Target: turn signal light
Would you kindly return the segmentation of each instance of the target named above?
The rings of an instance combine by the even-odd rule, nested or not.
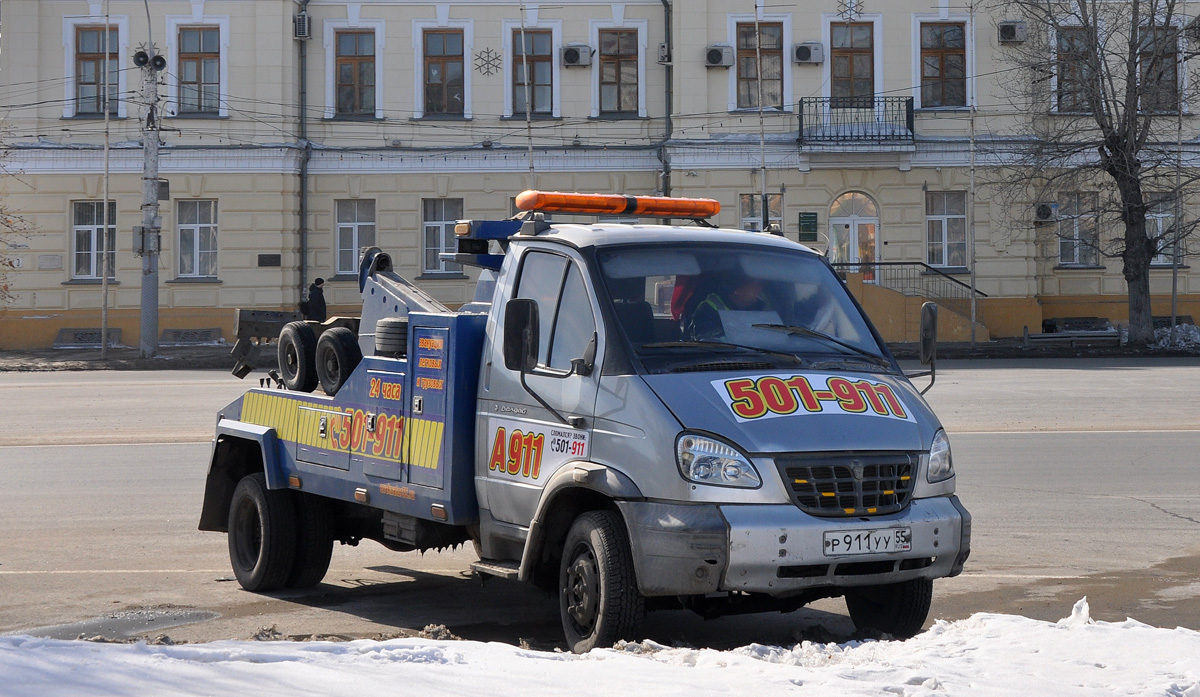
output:
[[[680,198],[644,196],[629,196],[606,194],[582,194],[526,190],[516,197],[516,208],[525,211],[539,211],[607,215],[632,215],[654,217],[707,218],[717,214],[720,210],[720,202],[710,199]]]

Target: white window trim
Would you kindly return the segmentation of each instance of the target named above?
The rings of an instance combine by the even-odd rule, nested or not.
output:
[[[757,205],[761,205],[762,192],[755,192],[749,194],[743,193],[739,193],[738,197],[739,201],[739,213],[741,226],[742,230],[762,232],[761,215],[747,218],[742,214],[741,207],[741,196],[749,195],[753,197]],[[771,197],[779,197],[780,205],[780,216],[771,216],[768,210],[768,224],[774,223],[778,223],[782,231],[783,219],[783,212],[784,208],[783,193],[779,192],[768,192],[768,209]]]
[[[967,228],[967,192],[959,190],[946,190],[942,191],[931,191],[927,193],[952,194],[959,194],[963,196],[964,214],[925,214],[925,251],[924,258],[926,263],[933,267],[940,268],[963,268],[966,264],[956,265],[949,263],[949,244],[948,237],[949,227],[948,222],[952,219],[962,219],[964,226],[964,232]],[[935,220],[940,221],[942,233],[940,243],[943,261],[935,264],[930,258],[929,251],[930,243],[928,238],[929,232],[929,222]]]
[[[880,96],[883,91],[884,61],[885,48],[883,40],[883,15],[879,13],[863,13],[853,22],[858,23],[871,23],[873,27],[873,62],[874,84],[873,88],[874,96]],[[822,41],[827,50],[826,60],[822,63],[822,98],[831,99],[832,71],[831,25],[835,23],[845,23],[844,19],[835,13],[822,13]]]
[[[1188,90],[1190,86],[1190,71],[1186,69],[1186,64],[1179,64],[1177,68],[1177,96],[1182,102],[1182,109],[1185,116],[1191,114],[1188,98]],[[1184,18],[1175,15],[1170,23],[1171,26],[1181,30],[1179,34],[1176,49],[1178,55],[1188,55],[1188,51],[1200,49],[1200,47],[1192,47],[1189,38],[1189,32],[1183,30],[1185,26]],[[1171,115],[1175,110],[1165,112],[1159,111],[1150,113]],[[1156,17],[1156,26],[1162,26],[1157,24],[1158,20]],[[1142,112],[1139,105],[1139,114]]]
[[[212,251],[217,257],[219,267],[219,245],[220,235],[219,222],[207,223],[195,223],[185,224],[176,222],[176,252],[177,274],[179,278],[216,278],[217,274],[206,274],[200,273],[200,244],[201,236],[200,232],[202,228],[209,227],[215,229],[217,245]],[[195,270],[191,273],[184,273],[182,269],[181,258],[183,252],[182,239],[182,233],[186,228],[195,232],[192,248]],[[179,206],[185,203],[212,203],[213,219],[217,218],[218,205],[216,199],[185,199],[177,202],[177,219]]]
[[[374,119],[384,119],[384,92],[383,61],[385,45],[385,21],[381,19],[324,19],[323,24],[323,46],[325,50],[325,100],[324,119],[338,118],[336,98],[336,32],[343,30],[372,30],[375,36],[374,58],[375,70],[375,108]]]
[[[912,17],[912,35],[913,57],[912,69],[914,109],[923,109],[921,98],[922,65],[921,60],[921,25],[927,23],[960,23],[964,24],[965,38],[966,106],[929,107],[929,109],[951,111],[971,108],[977,105],[975,58],[975,28],[970,14],[915,13]]]
[[[1100,252],[1099,248],[1100,222],[1098,211],[1098,195],[1094,192],[1072,192],[1078,204],[1085,195],[1089,198],[1088,203],[1092,205],[1088,212],[1078,212],[1074,215],[1063,216],[1058,219],[1055,230],[1057,251],[1058,265],[1063,267],[1094,268],[1100,265]],[[1085,253],[1085,248],[1089,246],[1081,234],[1081,221],[1090,220],[1092,225],[1095,245],[1092,250],[1095,256],[1095,260],[1081,260]],[[1070,238],[1074,243],[1074,251],[1075,259],[1070,261],[1064,260],[1062,256],[1062,241]],[[1070,236],[1064,234],[1063,225],[1070,224]]]
[[[1168,227],[1173,224],[1175,217],[1174,209],[1171,213],[1157,213],[1147,212],[1145,217],[1148,237],[1159,238],[1159,243],[1168,242],[1168,247],[1152,256],[1150,261],[1151,267],[1172,267],[1173,246],[1174,234],[1167,237]],[[1181,240],[1181,257],[1182,255],[1182,238]],[[1153,225],[1153,231],[1149,230]]]
[[[550,30],[552,34],[552,107],[551,118],[561,118],[561,77],[560,48],[562,44],[562,20],[545,20],[532,16],[525,19],[524,28],[528,30]],[[504,117],[514,117],[513,90],[513,79],[515,75],[514,58],[513,33],[522,27],[521,20],[502,20],[502,49],[504,56]],[[535,114],[534,118],[541,118]]]
[[[1079,28],[1084,26],[1077,21],[1073,21],[1074,17],[1069,20],[1047,27],[1050,56],[1050,113],[1069,115],[1086,115],[1086,112],[1060,112],[1058,108],[1058,54],[1057,48],[1058,44],[1058,31],[1062,28]],[[1098,31],[1103,34],[1105,29],[1102,23]]]
[[[591,85],[592,102],[590,116],[594,118],[599,117],[601,112],[600,89],[600,62],[599,58],[600,42],[599,34],[602,30],[631,29],[638,31],[638,117],[643,118],[647,117],[646,102],[645,81],[648,20],[623,20],[618,22],[611,20],[589,20],[589,42],[591,49],[597,53],[592,63],[591,78]]]
[[[79,203],[101,203],[102,201],[88,199],[70,201],[71,210],[70,217],[71,223],[70,260],[71,278],[89,280],[94,279],[98,280],[102,279],[103,269],[103,260],[99,258],[102,254],[99,248],[99,238],[103,236],[105,228],[113,232],[113,255],[115,259],[117,222],[107,226],[107,208],[116,206],[115,200],[109,200],[109,206],[101,206],[105,221],[99,225],[78,225],[75,221],[75,205]],[[93,273],[89,275],[80,275],[76,273],[76,262],[79,252],[77,245],[77,238],[79,230],[90,230],[92,247],[89,253],[91,259],[90,265],[93,269]],[[109,270],[109,278],[113,279],[116,275],[116,264],[112,264]]]
[[[765,113],[790,113],[794,111],[793,97],[791,48],[792,44],[791,14],[778,14],[760,13],[757,18],[760,23],[781,23],[783,32],[782,43],[783,81],[783,108],[781,112],[773,107],[765,107],[761,110]],[[736,63],[737,47],[737,25],[741,23],[755,23],[756,14],[727,14],[728,44],[734,48],[735,64],[728,71],[728,112],[758,112],[759,108],[741,108],[737,106],[737,67]]]
[[[378,241],[378,199],[352,198],[335,199],[334,204],[333,227],[334,265],[336,275],[342,276],[357,273],[359,256],[362,248],[361,239],[361,226],[369,225],[375,228],[376,241]],[[373,221],[357,220],[353,222],[338,222],[338,204],[345,201],[352,202],[372,201],[375,205],[375,215]],[[353,236],[352,260],[352,268],[344,269],[340,268],[341,253],[343,249],[341,245],[340,230],[344,227],[351,227]]]
[[[63,118],[70,118],[76,116],[76,36],[78,27],[104,26],[104,16],[69,16],[63,18],[64,74],[64,95]],[[128,17],[124,15],[109,15],[109,26],[118,30],[117,62],[129,54],[128,37]],[[123,97],[127,92],[127,75],[130,71],[118,69],[117,104],[116,118],[127,118],[127,102]]]
[[[181,27],[217,27],[219,31],[219,102],[217,116],[228,117],[228,100],[229,88],[228,58],[230,46],[230,17],[226,15],[166,15],[166,21],[168,66],[166,70],[167,80],[168,102],[166,110],[168,116],[178,116],[180,80],[179,71],[179,31]]]
[[[453,225],[458,221],[450,220],[424,220],[424,210],[422,210],[421,232],[421,263],[422,275],[445,275],[458,276],[464,273],[463,268],[455,269],[447,269],[446,264],[456,262],[441,260],[440,253],[452,253],[456,251],[454,246]],[[445,241],[447,232],[451,233],[449,247],[438,246],[439,255],[436,268],[427,268],[425,260],[426,254],[429,250],[426,244],[426,234],[430,226],[439,226],[441,234],[438,239]],[[437,197],[433,199],[422,199],[422,209],[424,209],[424,200],[438,200],[442,201],[457,200],[465,205],[465,200],[455,197]]]
[[[421,118],[425,117],[424,102],[424,31],[428,29],[460,29],[463,33],[464,93],[464,102],[463,119],[473,119],[472,106],[473,40],[473,20],[422,20],[414,19],[412,23],[414,62],[414,101],[413,118]]]

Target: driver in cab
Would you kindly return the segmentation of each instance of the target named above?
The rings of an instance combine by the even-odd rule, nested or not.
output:
[[[756,312],[771,310],[770,303],[764,292],[765,284],[763,279],[737,275],[726,280],[696,304],[690,316],[684,323],[684,336],[696,340],[710,340],[726,336],[721,317],[722,313],[730,311]]]

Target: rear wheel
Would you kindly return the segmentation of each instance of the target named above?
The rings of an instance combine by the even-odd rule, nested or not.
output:
[[[315,359],[317,340],[312,328],[302,321],[287,323],[281,331],[278,342],[278,360],[280,373],[284,384],[288,390],[310,392],[318,385],[318,378]]]
[[[315,363],[317,376],[324,391],[331,396],[337,392],[360,362],[362,358],[356,334],[348,328],[336,327],[325,331],[317,342],[315,353]]]
[[[618,640],[634,638],[644,616],[644,600],[637,587],[629,544],[619,515],[611,511],[590,511],[579,516],[572,525],[566,537],[560,569],[559,598],[561,618],[568,647],[576,653],[584,653],[594,648],[610,646]]]
[[[867,587],[847,592],[845,598],[850,617],[858,630],[872,630],[888,634],[900,639],[911,638],[920,632],[928,615],[932,600],[933,582],[929,579],[915,579],[895,584]]]
[[[292,572],[296,549],[296,519],[291,492],[284,490],[269,490],[263,473],[256,473],[244,477],[236,487],[231,501],[228,524],[228,547],[233,570],[240,585],[248,591],[269,591],[283,586]]]
[[[296,537],[295,556],[292,571],[285,585],[292,588],[307,588],[317,585],[326,575],[331,560],[334,538],[333,515],[327,499],[307,493],[295,491],[293,501],[296,513]]]

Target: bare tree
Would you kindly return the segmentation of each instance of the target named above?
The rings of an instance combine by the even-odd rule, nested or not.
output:
[[[23,248],[25,244],[23,240],[30,229],[29,221],[15,212],[10,206],[6,197],[2,195],[16,178],[15,174],[11,173],[5,165],[5,152],[4,134],[0,131],[0,178],[7,180],[0,183],[0,307],[12,299],[10,273],[16,266],[14,250]]]
[[[997,139],[992,154],[1000,164],[996,182],[1010,200],[1025,202],[1018,208],[1056,243],[1049,252],[1067,266],[1099,265],[1099,257],[1120,258],[1128,292],[1129,340],[1142,345],[1154,339],[1150,300],[1149,269],[1156,258],[1161,262],[1196,226],[1182,223],[1181,209],[1200,172],[1185,168],[1180,140],[1183,110],[1188,98],[1184,93],[1189,27],[1182,0],[994,0],[994,15],[1001,24],[1001,55],[1014,64],[1000,78],[1019,121],[1011,137]]]

